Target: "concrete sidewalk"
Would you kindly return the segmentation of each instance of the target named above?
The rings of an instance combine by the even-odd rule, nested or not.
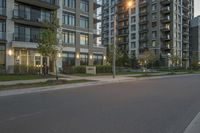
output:
[[[68,79],[73,80],[83,79],[94,80],[94,82],[80,83],[72,84],[68,84],[52,86],[40,87],[30,88],[20,89],[10,90],[6,90],[0,91],[0,97],[3,96],[19,95],[24,94],[33,93],[49,91],[52,91],[66,89],[78,88],[87,86],[91,86],[102,85],[115,83],[130,82],[134,82],[144,80],[158,79],[163,78],[171,78],[187,76],[192,76],[196,75],[200,76],[200,74],[188,74],[186,75],[178,75],[160,76],[152,77],[136,78],[132,77],[125,75],[127,76],[118,76],[114,79],[113,80],[112,76],[100,76],[93,78],[95,77],[73,77],[69,78],[68,76]],[[29,82],[33,82],[34,80],[33,81],[29,81]],[[65,79],[64,77],[63,79]],[[24,80],[23,82],[25,82]]]
[[[75,76],[71,75],[59,74],[59,77],[63,77],[58,79],[71,80],[83,80],[83,79],[87,80],[104,81],[122,80],[126,80],[133,79],[135,75],[136,76],[139,76],[143,74],[132,74],[122,75],[118,75],[117,74],[116,79],[113,79],[112,75],[100,76]],[[25,84],[30,84],[34,83],[45,82],[49,80],[55,80],[55,78],[48,78],[46,79],[40,79],[28,80],[24,80],[8,81],[0,81],[0,85],[8,85]],[[167,74],[169,72],[164,72],[160,73],[155,73],[150,75],[158,75],[162,76]],[[173,76],[172,74],[171,76]],[[148,76],[147,78],[149,78]]]

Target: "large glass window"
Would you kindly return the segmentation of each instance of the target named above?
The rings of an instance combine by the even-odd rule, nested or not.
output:
[[[94,54],[93,57],[94,62],[92,63],[95,65],[102,65],[103,63],[103,55],[99,54]]]
[[[0,0],[0,15],[5,15],[6,11],[6,1],[4,0]]]
[[[89,42],[88,41],[89,38],[87,34],[80,34],[80,45],[88,45]]]
[[[6,46],[0,45],[0,70],[2,66],[5,66],[5,53],[6,55],[5,51],[5,47]]]
[[[39,28],[31,27],[20,25],[15,25],[15,27],[14,40],[17,41],[33,42],[37,42],[41,31]]]
[[[64,13],[63,16],[63,24],[66,25],[75,26],[75,15],[70,13]]]
[[[0,40],[5,40],[6,38],[6,32],[5,34],[6,30],[6,25],[5,21],[1,21],[0,19]]]
[[[63,40],[65,44],[73,44],[74,46],[75,42],[75,32],[68,31],[64,31],[66,32],[63,32]]]
[[[80,3],[80,10],[84,12],[88,12],[89,10],[89,1],[87,0],[81,0]]]
[[[80,65],[88,65],[88,54],[86,53],[81,53],[80,56]]]
[[[89,19],[86,17],[81,16],[80,19],[80,27],[83,28],[88,28],[89,23],[88,25],[89,22]]]
[[[75,8],[76,2],[76,0],[63,0],[64,6],[71,8]]]
[[[75,64],[75,53],[73,52],[65,52],[61,55],[63,55],[62,62],[63,68],[67,67],[68,66],[74,66]]]

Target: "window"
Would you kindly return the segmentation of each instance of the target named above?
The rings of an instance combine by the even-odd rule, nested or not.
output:
[[[70,13],[64,13],[63,16],[63,20],[62,20],[64,25],[75,26],[75,15]]]
[[[98,54],[94,54],[93,57],[93,62],[94,60],[93,65],[103,65],[103,55]]]
[[[5,34],[6,30],[6,25],[5,21],[0,21],[0,40],[5,40],[6,38],[6,32]]]
[[[136,34],[134,33],[131,34],[131,39],[136,39]]]
[[[87,0],[81,0],[80,3],[80,10],[83,12],[88,12],[89,10],[89,1]]]
[[[64,52],[62,55],[62,61],[63,69],[64,69],[68,66],[74,66],[75,64],[75,53],[73,52]]]
[[[81,53],[80,56],[80,65],[88,65],[88,54],[86,53]]]
[[[134,16],[131,17],[131,22],[134,23],[136,22],[136,17]]]
[[[71,8],[75,8],[76,4],[76,0],[63,0],[64,6]]]
[[[136,29],[136,25],[131,25],[131,31],[135,31]]]
[[[41,15],[41,20],[47,22],[51,22],[51,12],[46,10],[42,10]]]
[[[80,19],[80,27],[83,28],[88,28],[88,18],[86,17],[81,16]]]
[[[131,42],[131,48],[136,48],[136,42]]]
[[[89,42],[88,41],[89,38],[87,34],[80,34],[80,45],[88,45]]]
[[[6,8],[5,10],[6,6],[6,1],[4,0],[0,0],[0,15],[5,15],[6,13]]]
[[[1,45],[0,46],[0,67],[3,66],[5,66],[5,53],[6,55],[5,50],[5,46]]]
[[[73,44],[74,46],[75,42],[75,32],[67,31],[63,33],[63,40],[65,44]]]
[[[37,42],[41,31],[39,28],[24,26],[19,25],[15,25],[14,40],[17,41],[33,42]]]

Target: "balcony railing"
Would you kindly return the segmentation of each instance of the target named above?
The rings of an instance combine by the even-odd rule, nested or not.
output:
[[[59,4],[59,0],[37,0],[51,5],[57,5],[58,7]]]
[[[28,42],[38,42],[39,38],[39,35],[35,35],[29,36],[31,35],[18,34],[14,33],[13,36],[13,40],[15,41]]]
[[[34,18],[30,16],[32,16],[32,15],[30,11],[22,12],[21,12],[18,10],[14,9],[13,12],[13,18],[26,20],[26,21],[41,22],[46,22],[50,23],[51,22],[51,18],[48,18],[42,19],[41,16],[37,18],[35,16]]]
[[[0,40],[4,40],[2,41],[6,40],[6,32],[0,32]]]

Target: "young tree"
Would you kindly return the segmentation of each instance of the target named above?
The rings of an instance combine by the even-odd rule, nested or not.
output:
[[[153,62],[154,64],[156,60],[157,59],[155,53],[154,53],[151,51],[145,51],[145,52],[139,55],[139,61],[143,68],[146,64],[146,66],[149,65],[153,66]]]
[[[177,67],[179,64],[181,60],[179,56],[177,55],[171,55],[169,59],[170,59],[171,62],[173,67]]]
[[[61,49],[59,47],[57,36],[57,30],[58,30],[60,26],[59,25],[59,21],[56,15],[56,13],[54,13],[53,12],[52,17],[51,23],[44,23],[44,25],[46,28],[41,32],[40,37],[37,48],[40,54],[45,57],[47,58],[48,56],[54,63],[54,64],[56,72],[56,79],[58,80],[57,62],[57,60],[58,54]]]

